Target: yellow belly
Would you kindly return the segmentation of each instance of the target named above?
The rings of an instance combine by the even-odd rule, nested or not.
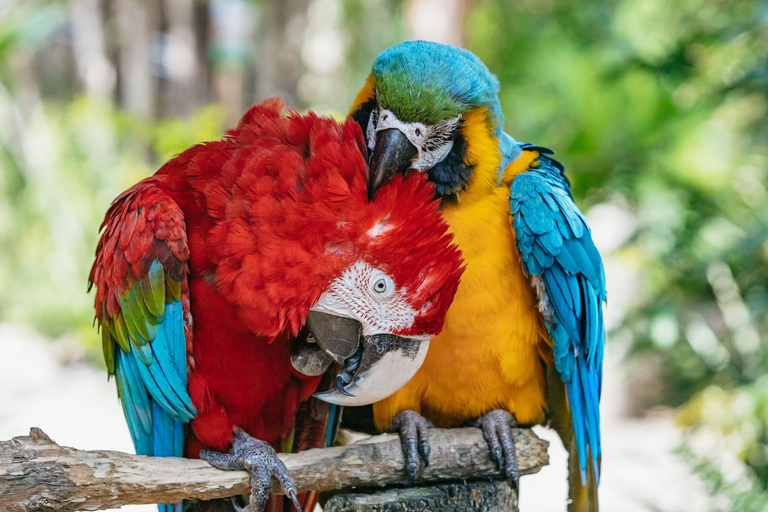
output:
[[[454,427],[497,408],[506,409],[521,423],[536,423],[544,420],[545,392],[543,357],[547,350],[546,335],[539,315],[535,294],[523,272],[508,214],[508,187],[497,187],[491,194],[469,205],[461,204],[447,207],[442,211],[463,253],[467,267],[445,321],[443,332],[434,338],[423,366],[410,382],[396,394],[373,406],[377,428],[384,429],[395,414],[406,409],[415,410],[440,427]]]

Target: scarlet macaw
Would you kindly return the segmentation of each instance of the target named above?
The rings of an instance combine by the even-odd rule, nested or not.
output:
[[[252,477],[251,511],[264,510],[271,476],[276,477],[298,508],[295,487],[274,451],[290,440],[298,407],[311,396],[333,359],[341,363],[336,389],[320,394],[327,402],[370,403],[391,394],[411,377],[423,360],[430,338],[439,331],[462,272],[461,258],[433,201],[432,187],[415,175],[383,187],[374,202],[367,199],[364,139],[358,127],[352,120],[342,125],[314,114],[282,116],[283,102],[270,100],[252,108],[222,140],[193,146],[117,198],[107,212],[89,283],[97,287],[95,304],[108,371],[116,377],[117,389],[137,452],[142,455],[201,457],[224,470],[248,467]]]
[[[372,195],[393,177],[413,170],[428,176],[441,203],[441,209],[464,255],[467,268],[443,327],[418,374],[398,392],[373,406],[375,426],[400,431],[412,477],[419,469],[419,454],[428,459],[426,419],[440,427],[453,427],[474,421],[483,428],[494,458],[516,480],[517,471],[509,428],[515,423],[530,424],[544,422],[546,411],[569,451],[570,510],[596,509],[600,454],[599,406],[604,338],[602,306],[605,299],[605,278],[600,256],[593,243],[587,222],[570,195],[570,182],[548,148],[519,143],[503,131],[498,80],[476,56],[467,50],[425,41],[410,41],[388,48],[375,59],[370,75],[349,112],[366,134],[371,160],[369,191]]]

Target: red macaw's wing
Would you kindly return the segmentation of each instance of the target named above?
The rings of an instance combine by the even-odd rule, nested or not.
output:
[[[102,337],[104,354],[109,373],[115,375],[118,393],[137,453],[149,456],[182,456],[184,443],[184,424],[196,414],[187,391],[187,354],[191,340],[191,326],[184,320],[189,318],[189,295],[187,285],[187,262],[189,255],[183,214],[176,204],[154,185],[150,177],[124,193],[111,204],[102,226],[103,231],[96,253],[96,258],[88,282],[97,287],[95,306]]]

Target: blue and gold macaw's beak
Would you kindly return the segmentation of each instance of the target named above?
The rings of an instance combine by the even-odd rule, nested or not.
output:
[[[398,128],[389,128],[375,133],[375,144],[370,164],[370,172],[368,182],[368,195],[371,200],[379,188],[393,177],[399,174],[405,174],[412,164],[413,159],[418,153],[417,149]]]
[[[393,394],[405,385],[416,373],[425,359],[429,345],[429,337],[404,337],[386,333],[370,335],[362,335],[362,324],[357,320],[311,310],[306,321],[314,342],[307,344],[309,348],[292,357],[291,362],[298,371],[310,375],[323,374],[334,360],[342,366],[336,377],[334,390],[315,393],[315,397],[333,404],[352,406],[367,405],[381,400]]]

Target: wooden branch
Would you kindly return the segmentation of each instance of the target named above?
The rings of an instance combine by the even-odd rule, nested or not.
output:
[[[84,451],[57,445],[39,428],[32,428],[29,436],[17,437],[0,443],[0,511],[66,511],[114,508],[129,504],[174,503],[186,498],[214,499],[249,493],[249,477],[245,471],[221,471],[200,460],[146,457],[110,451]],[[296,454],[279,454],[300,492],[311,490],[325,491],[360,486],[370,487],[406,483],[400,442],[395,434],[377,436],[345,446],[310,450]],[[488,449],[479,428],[450,429],[430,429],[430,467],[422,469],[416,483],[501,477],[489,455]],[[515,441],[520,472],[524,475],[536,472],[548,463],[547,443],[528,430],[515,430]],[[273,481],[273,492],[280,492]]]

